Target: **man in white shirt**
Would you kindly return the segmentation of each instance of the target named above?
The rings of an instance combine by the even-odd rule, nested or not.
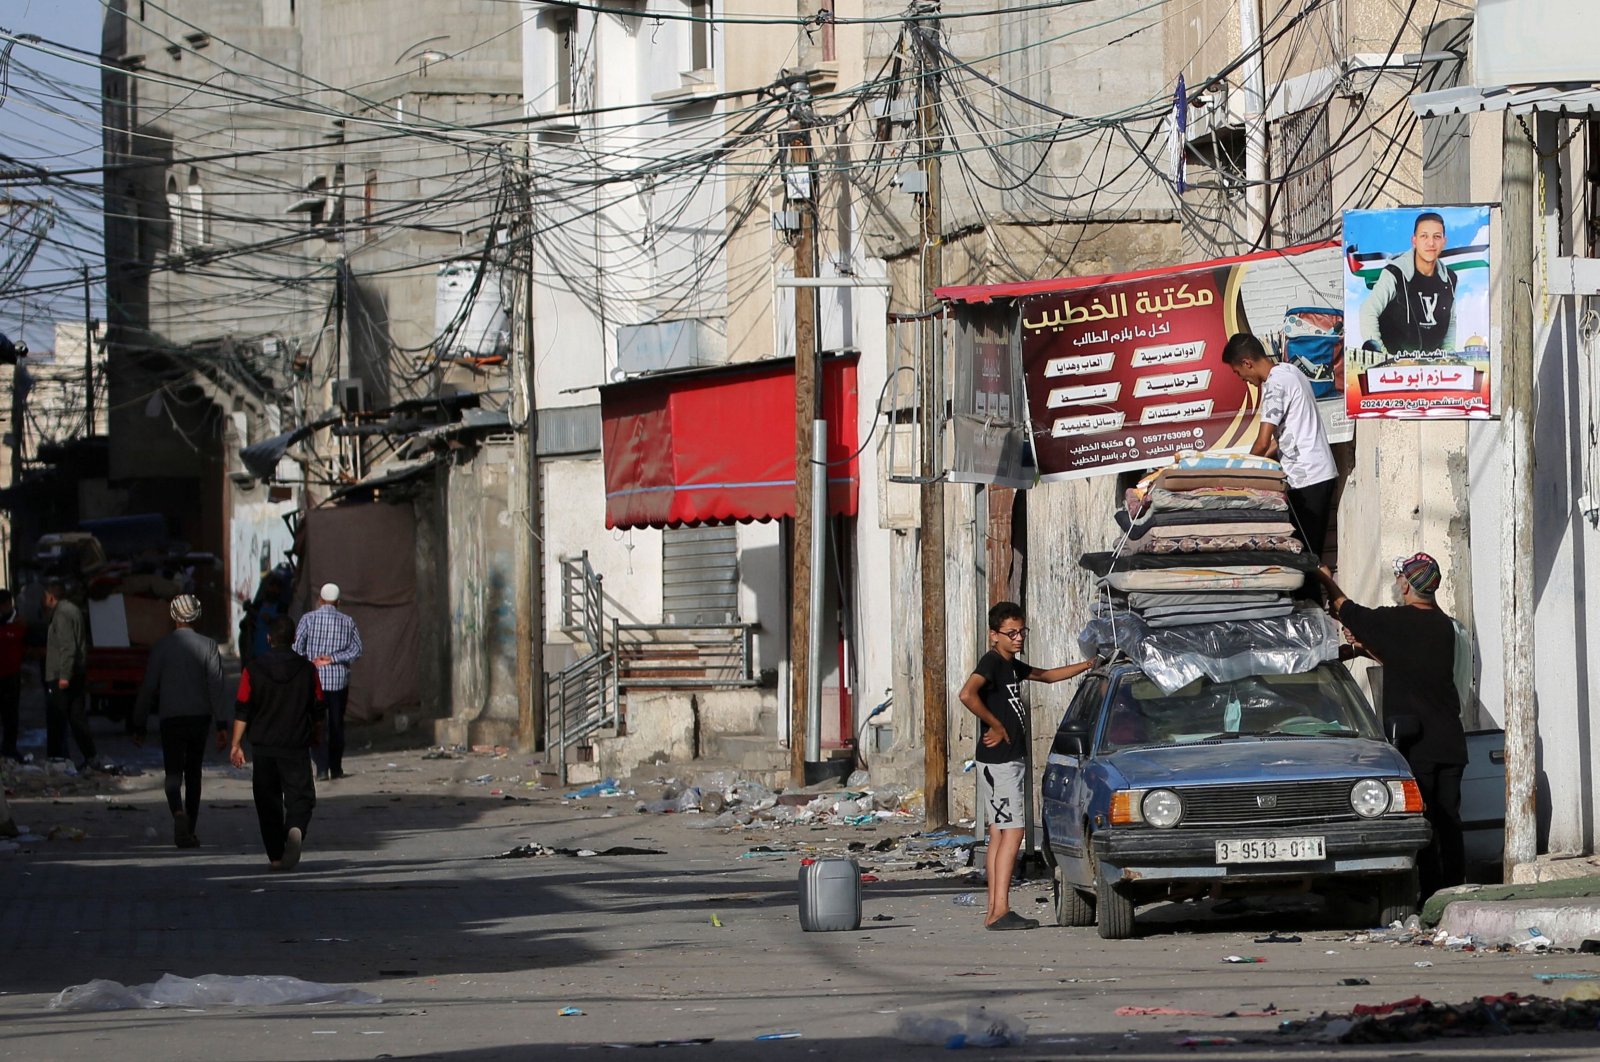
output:
[[[1320,555],[1325,549],[1334,491],[1337,483],[1337,470],[1309,381],[1296,367],[1277,362],[1254,335],[1241,333],[1233,335],[1224,348],[1223,359],[1241,380],[1260,388],[1260,430],[1250,453],[1280,460],[1288,483],[1287,498],[1298,530],[1309,551]]]

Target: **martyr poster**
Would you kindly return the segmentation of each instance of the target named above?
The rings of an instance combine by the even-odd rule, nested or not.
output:
[[[1064,288],[1019,299],[1017,319],[1031,438],[1041,482],[1156,467],[1181,450],[1248,447],[1255,437],[1260,396],[1220,360],[1223,347],[1232,333],[1252,332],[1273,352],[1308,375],[1331,441],[1347,441],[1354,432],[1342,413],[1343,312],[1339,304],[1340,253],[1336,244],[1322,244],[1140,273],[1064,282]]]
[[[1491,419],[1490,278],[1490,207],[1480,205],[1348,211],[1344,215],[1345,398],[1348,417],[1356,419]]]

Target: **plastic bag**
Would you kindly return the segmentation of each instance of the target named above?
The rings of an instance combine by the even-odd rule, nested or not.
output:
[[[903,1041],[944,1047],[950,1049],[1019,1046],[1025,1042],[1027,1025],[1025,1021],[998,1011],[979,1006],[968,1008],[965,1026],[952,1019],[920,1014],[902,1014],[893,1035]]]
[[[64,989],[49,1001],[49,1009],[67,1011],[101,1011],[179,1007],[275,1005],[339,1002],[366,1004],[380,1004],[382,998],[349,986],[325,984],[279,975],[231,975],[209,974],[193,979],[166,973],[158,982],[133,986],[101,979]]]
[[[1120,609],[1093,617],[1079,635],[1079,647],[1084,656],[1104,655],[1108,648],[1120,650],[1165,692],[1171,694],[1203,676],[1221,684],[1256,674],[1297,674],[1311,671],[1321,662],[1337,659],[1341,638],[1336,624],[1320,610],[1305,608],[1283,617],[1200,624],[1160,629],[1149,628],[1137,614]]]

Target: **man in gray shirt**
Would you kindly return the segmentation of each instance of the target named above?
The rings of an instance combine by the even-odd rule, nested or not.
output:
[[[158,706],[165,776],[165,791],[174,822],[174,844],[181,849],[200,845],[194,831],[200,805],[202,768],[207,732],[215,726],[217,749],[223,750],[231,717],[227,704],[221,660],[216,642],[192,629],[202,612],[199,600],[186,594],[173,598],[169,612],[176,628],[153,647],[131,722],[135,743],[142,745],[152,702]]]
[[[50,759],[65,759],[68,754],[67,732],[69,728],[83,758],[78,768],[85,771],[91,767],[97,754],[88,723],[85,690],[87,670],[87,624],[82,610],[68,598],[63,582],[51,579],[45,586],[43,604],[50,617],[43,674],[47,698],[47,754]]]

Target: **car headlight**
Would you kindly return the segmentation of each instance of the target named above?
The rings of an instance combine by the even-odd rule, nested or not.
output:
[[[1360,816],[1366,818],[1374,818],[1382,815],[1388,810],[1391,797],[1388,786],[1376,779],[1362,779],[1356,783],[1351,792],[1350,802],[1355,812]]]
[[[1164,828],[1175,826],[1182,817],[1182,801],[1178,794],[1169,789],[1155,789],[1146,794],[1142,802],[1142,810],[1145,821],[1151,825]]]

